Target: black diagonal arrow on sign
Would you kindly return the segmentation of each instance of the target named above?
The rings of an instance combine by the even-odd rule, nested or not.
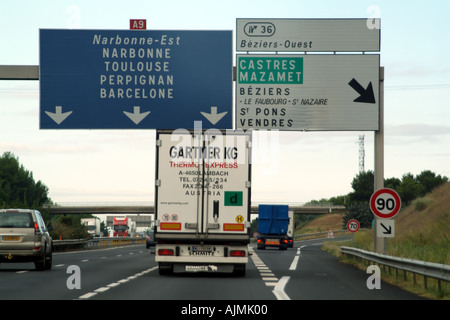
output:
[[[356,80],[353,78],[349,83],[350,86],[361,95],[357,98],[352,101],[356,102],[367,103],[372,103],[373,105],[376,101],[375,100],[372,82],[370,82],[366,89]]]
[[[383,234],[387,234],[388,235],[392,233],[392,230],[390,225],[388,229],[383,223],[380,223],[380,224],[383,228],[385,231],[383,231]]]

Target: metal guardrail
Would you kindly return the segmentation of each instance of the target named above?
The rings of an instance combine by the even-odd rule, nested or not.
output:
[[[127,245],[136,244],[145,244],[147,238],[141,237],[97,237],[90,239],[77,239],[57,240],[53,240],[53,246],[83,245],[89,247],[106,247]]]
[[[414,276],[414,284],[415,282],[415,275],[418,274],[424,276],[424,285],[427,289],[427,277],[437,279],[439,290],[441,290],[441,285],[440,281],[450,282],[450,265],[441,264],[423,261],[397,257],[371,252],[365,250],[349,247],[342,246],[341,251],[342,253],[355,256],[365,260],[372,261],[378,264],[394,268],[397,270],[404,270],[404,278],[406,281],[406,272],[411,272]]]

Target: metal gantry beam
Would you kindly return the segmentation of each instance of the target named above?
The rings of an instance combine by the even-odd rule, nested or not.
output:
[[[145,206],[145,205],[130,205],[126,206],[47,206],[42,209],[47,210],[49,214],[97,214],[123,215],[126,214],[155,214],[154,206],[150,205]],[[294,205],[289,207],[290,210],[294,211],[294,214],[325,214],[335,212],[341,212],[346,208],[343,206],[302,206],[298,206]],[[258,214],[258,205],[251,205],[251,214]]]
[[[0,80],[39,80],[39,65],[0,65]]]
[[[154,206],[45,206],[43,210],[47,210],[51,214],[97,214],[115,214],[119,215],[124,214],[154,214]]]

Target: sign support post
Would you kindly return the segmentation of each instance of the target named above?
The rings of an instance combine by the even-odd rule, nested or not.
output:
[[[380,67],[379,104],[379,130],[374,132],[375,141],[374,142],[374,153],[375,157],[374,166],[374,192],[384,187],[384,67]],[[386,252],[386,241],[384,237],[377,237],[377,219],[379,219],[375,214],[374,217],[375,221],[374,226],[374,252],[385,254]]]

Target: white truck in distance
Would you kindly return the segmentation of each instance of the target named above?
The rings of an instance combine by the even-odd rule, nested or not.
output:
[[[87,226],[87,230],[91,238],[95,237],[99,237],[101,236],[100,227],[100,219],[98,218],[82,218],[81,221],[81,223]]]
[[[168,274],[174,272],[224,272],[245,275],[245,270],[248,259],[248,251],[250,219],[250,189],[251,173],[249,161],[250,149],[250,134],[237,133],[233,131],[208,130],[204,132],[175,131],[157,131],[157,158],[155,204],[156,221],[155,228],[155,259],[158,264],[160,274]]]

